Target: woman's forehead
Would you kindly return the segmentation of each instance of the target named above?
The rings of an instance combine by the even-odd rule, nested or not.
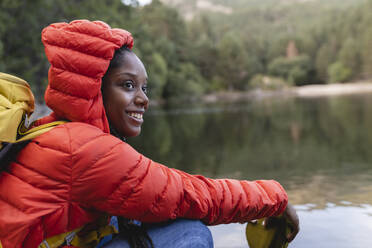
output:
[[[137,57],[135,53],[130,51],[126,51],[124,55],[119,59],[121,59],[120,64],[117,68],[114,69],[114,74],[118,75],[125,74],[132,76],[141,77],[143,77],[147,79],[147,73],[145,68],[141,60]]]

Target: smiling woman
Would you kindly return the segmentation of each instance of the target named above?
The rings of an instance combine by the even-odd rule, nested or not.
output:
[[[141,131],[141,126],[143,122],[143,113],[147,110],[149,101],[146,95],[147,91],[147,74],[144,66],[137,56],[131,51],[127,47],[123,47],[116,52],[114,57],[111,62],[108,70],[103,78],[102,90],[103,102],[110,125],[110,129],[112,133],[117,133],[122,137],[130,137],[139,135]]]
[[[132,51],[133,39],[130,33],[121,29],[114,29],[100,21],[77,20],[70,23],[55,23],[45,28],[41,34],[47,57],[51,65],[49,71],[49,82],[45,96],[46,104],[53,110],[52,114],[36,121],[32,127],[59,120],[68,121],[31,140],[0,175],[0,238],[3,248],[35,247],[143,247],[214,247],[210,232],[206,225],[215,225],[224,223],[243,222],[258,218],[275,216],[283,214],[293,224],[293,231],[287,238],[292,241],[298,231],[298,217],[288,201],[286,192],[278,182],[271,180],[245,181],[207,178],[199,175],[195,176],[157,163],[139,153],[125,142],[125,137],[140,135],[143,116],[149,104],[147,96],[147,75],[144,65]],[[111,225],[119,226],[119,234],[111,240],[103,237],[118,230]]]

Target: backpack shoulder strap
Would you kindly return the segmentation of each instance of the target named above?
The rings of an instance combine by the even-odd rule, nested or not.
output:
[[[30,129],[22,132],[21,127],[18,131],[19,136],[20,134],[20,138],[15,141],[17,142],[21,142],[26,140],[30,140],[46,132],[59,125],[67,123],[67,121],[55,121],[53,122],[44,124]]]

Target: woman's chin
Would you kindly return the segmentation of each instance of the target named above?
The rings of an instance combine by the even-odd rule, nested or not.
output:
[[[129,129],[131,130],[126,130],[120,134],[127,138],[131,137],[135,137],[139,135],[141,132],[141,127],[137,127],[133,128]]]

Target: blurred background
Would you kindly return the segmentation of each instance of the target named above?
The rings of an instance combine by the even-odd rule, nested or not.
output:
[[[41,29],[53,22],[68,22],[75,19],[102,20],[114,27],[128,29],[135,38],[134,50],[143,61],[149,74],[149,94],[153,103],[145,118],[142,135],[128,141],[136,149],[154,160],[188,172],[217,178],[256,179],[276,179],[285,187],[300,216],[301,232],[289,247],[369,247],[372,243],[372,144],[372,90],[372,0],[160,0],[147,1],[115,0],[34,0],[0,0],[0,71],[17,75],[29,82],[38,101],[38,116],[48,111],[43,104],[43,95],[47,82],[48,65],[40,38]],[[247,247],[244,224],[231,224],[211,227],[216,247]]]

